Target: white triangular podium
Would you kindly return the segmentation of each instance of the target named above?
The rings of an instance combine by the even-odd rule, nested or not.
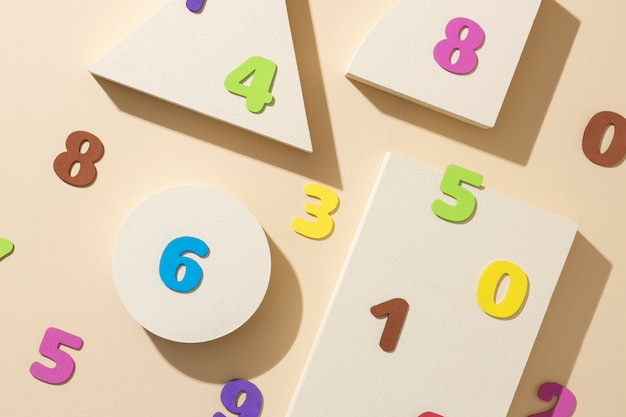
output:
[[[172,0],[90,68],[92,74],[115,82],[305,151],[312,152],[312,147],[288,17],[285,0],[254,2],[243,0],[216,0],[207,2],[199,13],[188,10],[184,0]],[[224,85],[225,78],[248,59],[257,55],[276,63],[276,71],[271,88],[272,102],[256,113],[246,109],[246,98],[229,92]],[[245,81],[241,84],[250,84],[253,74]]]

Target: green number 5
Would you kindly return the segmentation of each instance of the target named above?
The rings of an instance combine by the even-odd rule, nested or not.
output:
[[[449,165],[445,171],[440,184],[440,190],[445,194],[453,198],[457,201],[455,205],[450,205],[443,201],[438,199],[434,201],[431,206],[433,212],[441,218],[453,222],[462,222],[470,218],[475,211],[477,202],[473,194],[468,190],[462,187],[463,182],[475,187],[482,186],[483,176],[477,173],[456,165]]]

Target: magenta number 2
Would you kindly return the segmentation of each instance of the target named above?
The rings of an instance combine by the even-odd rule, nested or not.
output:
[[[446,38],[438,42],[434,48],[433,54],[436,62],[444,69],[452,73],[460,75],[468,74],[474,71],[478,64],[478,57],[475,51],[483,45],[485,38],[485,33],[479,24],[472,20],[464,17],[457,17],[450,20],[446,26],[445,31]],[[455,60],[455,52],[459,53]]]
[[[570,417],[576,408],[576,399],[573,393],[567,388],[557,383],[550,382],[542,384],[538,391],[538,395],[540,399],[547,402],[551,401],[555,397],[559,397],[553,408],[546,411],[528,416],[529,417]]]
[[[73,358],[67,353],[59,349],[61,345],[69,347],[73,349],[80,349],[83,344],[83,340],[79,337],[54,327],[50,327],[45,332],[39,348],[40,354],[54,362],[55,366],[50,368],[38,362],[33,362],[30,368],[30,373],[37,379],[50,384],[61,384],[69,380],[73,373],[75,368],[75,364]]]

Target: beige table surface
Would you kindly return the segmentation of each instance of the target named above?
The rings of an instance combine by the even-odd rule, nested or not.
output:
[[[442,170],[449,162],[477,169],[485,176],[485,186],[578,221],[579,231],[508,417],[525,416],[550,407],[535,396],[538,386],[549,379],[565,384],[578,396],[577,416],[620,416],[626,385],[626,195],[626,165],[606,169],[591,163],[581,151],[581,136],[588,121],[598,111],[609,110],[626,115],[626,61],[624,57],[626,3],[615,0],[544,0],[495,129],[484,131],[344,78],[344,72],[352,55],[369,29],[395,5],[397,0],[287,0],[315,152],[308,154],[91,76],[87,68],[162,5],[164,0],[22,2],[7,0],[0,5],[2,44],[0,171],[3,175],[0,235],[15,242],[15,252],[0,262],[0,354],[0,416],[210,416],[223,409],[218,398],[223,383],[234,377],[251,379],[262,389],[265,400],[263,417],[284,417],[385,152],[395,151]],[[150,195],[175,185],[199,183],[221,188],[242,200],[259,219],[270,241],[274,268],[267,297],[253,318],[234,334],[207,344],[181,345],[149,335],[127,314],[115,291],[111,274],[111,256],[117,233],[130,210]],[[80,189],[62,183],[52,170],[52,161],[63,149],[66,136],[74,130],[89,130],[102,140],[107,151],[97,166],[99,174],[93,186]],[[78,334],[86,341],[80,352],[71,351],[77,366],[74,377],[64,386],[47,385],[33,378],[27,368],[36,360],[43,331],[53,325]],[[320,242],[306,239],[290,230],[291,217],[303,215],[303,185],[313,180],[336,189],[341,201],[333,236]]]

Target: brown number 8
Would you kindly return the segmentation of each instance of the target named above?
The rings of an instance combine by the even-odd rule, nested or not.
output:
[[[60,154],[55,158],[53,165],[54,170],[58,177],[65,182],[71,185],[81,187],[89,185],[96,179],[97,173],[95,163],[101,159],[104,153],[104,147],[101,141],[94,135],[88,132],[82,131],[75,131],[69,135],[66,141],[66,147],[67,151]],[[70,175],[72,168],[77,162],[79,165],[79,169],[75,176]],[[80,152],[82,144],[86,142],[89,146],[85,153]]]

